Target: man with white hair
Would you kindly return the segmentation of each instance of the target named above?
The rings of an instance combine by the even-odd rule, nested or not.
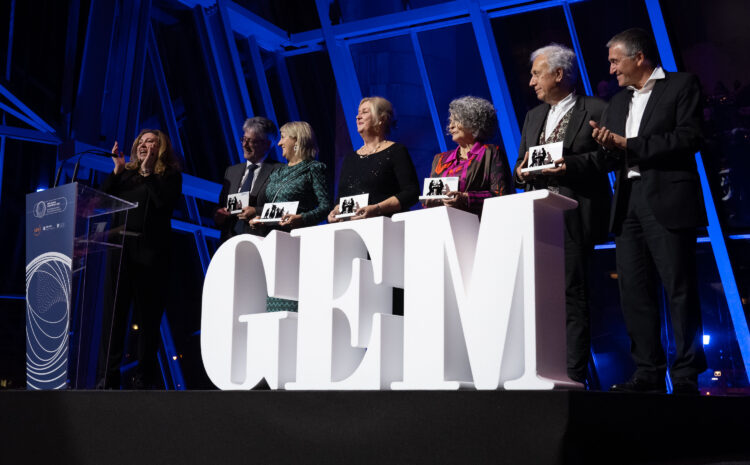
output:
[[[564,212],[567,359],[567,373],[572,380],[585,383],[591,343],[588,298],[588,264],[596,243],[606,238],[608,213],[611,194],[606,174],[598,170],[594,162],[598,146],[591,137],[592,128],[587,121],[600,117],[607,104],[598,98],[576,95],[575,89],[578,71],[575,53],[566,47],[553,43],[531,53],[531,78],[529,84],[543,103],[528,112],[524,122],[518,161],[515,168],[516,184],[528,191],[545,188],[578,201],[578,208]],[[543,170],[539,176],[520,171],[529,164],[529,147],[563,141],[563,157],[554,168]]]

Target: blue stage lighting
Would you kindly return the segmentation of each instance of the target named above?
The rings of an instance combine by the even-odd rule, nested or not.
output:
[[[711,336],[707,334],[704,334],[703,337],[703,345],[709,345]]]

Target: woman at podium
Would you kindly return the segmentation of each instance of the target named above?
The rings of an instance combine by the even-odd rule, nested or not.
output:
[[[430,177],[458,177],[458,190],[447,192],[448,198],[440,200],[426,200],[425,207],[445,205],[477,214],[481,214],[484,199],[512,193],[512,180],[509,167],[505,153],[496,145],[487,143],[493,136],[497,128],[497,118],[494,106],[487,100],[470,95],[453,100],[449,105],[449,123],[446,129],[458,147],[450,151],[438,154],[434,157]]]
[[[172,214],[181,193],[182,181],[179,163],[166,134],[158,130],[144,129],[139,133],[132,146],[129,160],[127,162],[116,141],[112,150],[114,169],[100,187],[102,191],[125,200],[138,203],[138,207],[128,211],[125,224],[116,225],[124,236],[118,282],[109,282],[105,297],[97,388],[119,389],[123,383],[126,388],[141,389],[153,388],[157,383],[157,355],[161,318],[165,305],[165,290],[168,277],[171,224]],[[127,332],[134,335],[134,349],[129,351],[138,363],[133,373],[124,384],[120,378],[120,371]],[[126,327],[131,303],[133,310],[129,331]],[[125,363],[132,363],[133,357]]]

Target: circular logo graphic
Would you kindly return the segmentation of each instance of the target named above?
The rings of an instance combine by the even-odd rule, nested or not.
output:
[[[44,217],[46,213],[46,202],[44,201],[40,201],[35,204],[33,213],[35,217],[40,218]]]
[[[72,259],[58,252],[47,252],[36,257],[26,267],[26,278],[27,364],[27,386],[31,389],[60,388],[65,386],[65,377],[67,370],[67,364],[72,271],[71,271]]]

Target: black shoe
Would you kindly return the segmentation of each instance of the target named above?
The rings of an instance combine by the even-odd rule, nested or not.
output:
[[[569,371],[567,374],[569,378],[573,381],[583,384],[586,384],[586,379],[584,374],[577,373],[571,372]]]
[[[609,391],[616,392],[645,393],[654,393],[661,394],[666,393],[666,386],[664,381],[656,382],[651,382],[636,378],[632,378],[629,381],[612,385]]]
[[[689,377],[682,378],[673,378],[672,394],[679,395],[689,395],[696,396],[700,394],[698,387],[697,380]]]

